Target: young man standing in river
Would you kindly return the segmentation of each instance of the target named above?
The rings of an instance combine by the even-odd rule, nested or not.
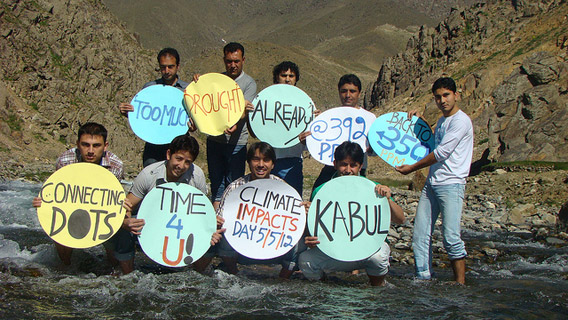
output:
[[[444,77],[435,81],[432,87],[432,91],[437,107],[442,111],[442,117],[438,120],[435,130],[435,149],[423,159],[412,165],[404,165],[394,168],[399,172],[405,175],[426,167],[430,167],[428,177],[420,198],[414,222],[413,245],[416,268],[417,279],[428,280],[432,278],[432,235],[438,215],[442,214],[442,225],[443,243],[450,260],[456,283],[465,284],[465,258],[467,254],[464,244],[461,238],[461,219],[465,190],[466,179],[469,173],[472,158],[474,134],[471,120],[457,105],[458,95],[455,82],[452,78]],[[409,113],[409,118],[415,115],[422,117],[415,109]]]
[[[226,129],[224,134],[216,136],[208,136],[206,141],[208,170],[211,187],[212,201],[215,210],[219,207],[220,200],[226,187],[233,181],[244,175],[245,169],[246,147],[249,135],[247,121],[247,113],[243,112],[240,120],[230,128]],[[245,59],[245,49],[240,43],[230,42],[223,49],[223,62],[226,70],[223,74],[228,76],[235,81],[242,90],[246,104],[251,106],[251,102],[256,96],[257,87],[255,80],[243,71]],[[199,79],[199,74],[195,74],[193,80],[197,82]]]
[[[296,144],[295,146],[282,148],[274,148],[277,160],[273,170],[274,174],[278,176],[284,180],[298,192],[301,197],[303,190],[303,162],[302,153],[305,147],[305,139],[308,133],[309,132],[304,132],[299,135],[299,138],[302,143]],[[300,74],[299,67],[294,62],[288,61],[284,61],[274,67],[273,72],[273,84],[287,84],[295,87],[300,78]],[[314,116],[316,116],[320,113],[318,110],[314,109]]]
[[[183,92],[188,85],[188,83],[179,79],[177,73],[180,67],[180,56],[176,49],[172,48],[164,48],[159,52],[157,57],[161,78],[148,82],[141,88],[144,89],[153,85],[168,85],[178,89]],[[161,161],[166,159],[166,152],[169,148],[169,144],[161,145],[156,145],[147,142],[144,147],[143,156],[143,166],[145,167],[153,163]],[[128,117],[129,112],[134,111],[134,107],[129,103],[121,103],[119,106],[119,111],[123,116]],[[195,128],[190,121],[190,130],[194,132]]]

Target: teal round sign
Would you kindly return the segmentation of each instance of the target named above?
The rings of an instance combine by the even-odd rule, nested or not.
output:
[[[309,233],[313,236],[317,236],[319,241],[318,248],[330,257],[342,261],[356,261],[368,258],[379,250],[386,238],[390,225],[390,209],[387,198],[378,196],[375,191],[375,183],[365,178],[356,176],[344,176],[330,180],[321,187],[310,205],[307,221]]]
[[[313,118],[314,104],[310,97],[303,91],[295,86],[284,84],[276,84],[268,87],[261,91],[252,102],[254,110],[249,112],[249,122],[253,131],[260,141],[269,143],[274,147],[281,148],[290,147],[299,143],[298,136],[307,129]]]
[[[373,123],[369,131],[368,138],[369,144],[377,155],[391,166],[410,165],[416,163],[430,153],[434,148],[434,136],[430,127],[425,121],[415,116],[408,120],[407,112],[394,112],[382,115]]]
[[[212,234],[216,231],[216,216],[213,206],[205,194],[196,188],[183,183],[167,183],[155,187],[146,196],[141,203],[137,217],[146,221],[139,237],[140,245],[147,256],[161,265],[172,267],[182,267],[188,265],[197,260],[209,249]]]
[[[188,128],[187,124],[189,117],[183,105],[183,92],[171,86],[163,85],[152,85],[142,90],[135,95],[131,102],[135,110],[128,114],[129,123],[133,131],[138,137],[147,142],[154,144],[169,144],[174,138],[187,132]]]

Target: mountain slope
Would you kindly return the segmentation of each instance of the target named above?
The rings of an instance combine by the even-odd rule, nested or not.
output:
[[[568,75],[567,48],[568,27],[566,20],[568,5],[565,1],[492,1],[462,10],[457,10],[435,28],[422,28],[418,34],[409,41],[407,50],[385,60],[371,94],[366,100],[368,107],[375,107],[376,113],[383,113],[392,110],[410,110],[414,108],[424,110],[427,117],[434,122],[439,115],[428,88],[436,78],[444,74],[452,76],[457,80],[462,94],[460,105],[473,119],[476,132],[476,159],[506,161],[529,160],[568,161],[568,128]]]

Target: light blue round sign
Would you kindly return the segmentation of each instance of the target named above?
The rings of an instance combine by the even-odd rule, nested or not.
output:
[[[154,144],[169,144],[174,138],[187,132],[188,128],[187,124],[189,117],[183,105],[183,91],[167,85],[153,85],[138,92],[131,101],[134,111],[130,112],[128,116],[130,126],[135,134],[144,141]]]
[[[139,242],[146,255],[159,264],[171,267],[180,267],[188,265],[197,260],[209,249],[212,235],[216,230],[216,216],[214,208],[205,194],[196,188],[182,183],[167,183],[155,187],[146,196],[141,203],[137,217],[146,221],[139,237]]]
[[[314,104],[310,97],[303,91],[295,86],[284,84],[274,84],[261,91],[253,101],[254,110],[249,113],[249,122],[253,131],[260,141],[269,143],[274,147],[281,148],[290,147],[299,143],[298,136],[307,129],[313,118]]]
[[[368,258],[380,249],[387,236],[390,225],[390,209],[387,198],[378,196],[375,191],[375,183],[365,178],[356,176],[344,176],[330,180],[321,187],[310,205],[307,221],[309,231],[312,236],[317,236],[319,241],[318,248],[330,257],[342,261],[356,261]]]
[[[409,165],[416,163],[430,153],[434,148],[434,137],[429,125],[421,119],[415,116],[408,120],[407,112],[395,112],[382,115],[372,124],[368,136],[369,144],[378,156],[392,166]]]

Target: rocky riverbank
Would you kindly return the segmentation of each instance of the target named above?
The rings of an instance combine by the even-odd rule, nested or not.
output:
[[[532,172],[527,171],[515,172],[507,172],[502,169],[494,172],[483,172],[475,177],[470,177],[466,190],[465,206],[462,218],[462,228],[469,256],[467,260],[479,260],[493,263],[503,252],[496,248],[491,239],[471,246],[467,241],[468,235],[481,232],[488,233],[505,234],[525,240],[541,243],[546,246],[565,246],[568,242],[568,235],[559,215],[561,203],[567,199],[566,171]],[[412,191],[395,189],[395,201],[401,205],[407,215],[407,221],[402,225],[391,227],[388,238],[391,244],[393,261],[403,264],[414,264],[411,244],[412,242],[412,228],[420,193]],[[443,247],[440,227],[441,221],[439,218],[433,240],[434,266],[449,266],[447,256]]]

